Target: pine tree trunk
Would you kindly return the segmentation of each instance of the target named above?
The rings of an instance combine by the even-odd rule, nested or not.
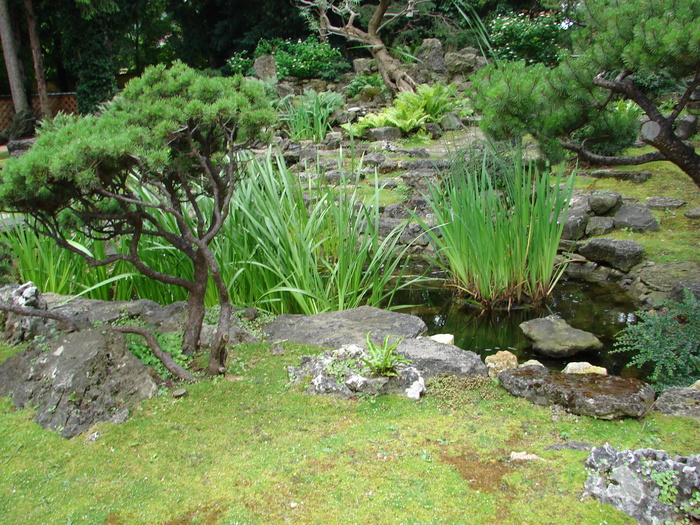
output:
[[[189,290],[188,305],[188,319],[186,328],[183,337],[182,350],[185,355],[192,356],[199,349],[201,332],[205,314],[205,296],[208,280],[208,272],[206,263],[203,257],[199,256],[194,264],[194,286]]]
[[[700,189],[700,155],[690,146],[681,140],[668,125],[660,124],[650,119],[643,125],[640,133],[642,140],[646,143],[651,145],[663,154],[667,160],[675,164],[689,176]]]
[[[18,52],[16,48],[14,35],[9,11],[8,0],[0,0],[0,39],[2,43],[4,58],[10,86],[14,108],[16,113],[29,109],[29,105],[22,79],[21,68]]]

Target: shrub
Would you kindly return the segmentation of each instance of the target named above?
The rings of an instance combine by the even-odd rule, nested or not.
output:
[[[303,41],[300,40],[296,42],[277,40],[261,40],[255,51],[255,57],[265,54],[271,54],[275,57],[278,78],[283,79],[289,77],[295,77],[301,79],[320,78],[326,80],[334,81],[338,79],[341,73],[348,70],[350,66],[342,56],[339,50],[333,48],[327,43],[319,42],[312,36]]]
[[[388,92],[381,76],[377,73],[364,73],[354,76],[349,84],[344,89],[345,96],[349,98],[355,97],[361,93],[366,88],[378,88],[378,92],[384,93]]]
[[[682,302],[668,301],[658,310],[636,312],[639,322],[629,325],[622,330],[615,344],[615,352],[632,352],[631,364],[640,367],[648,363],[653,364],[653,371],[648,379],[655,385],[661,387],[680,385],[685,386],[700,378],[700,302],[686,288]]]
[[[494,53],[497,58],[508,60],[525,60],[528,64],[539,63],[553,65],[558,62],[559,42],[566,30],[566,24],[562,14],[543,11],[533,15],[524,12],[499,15],[489,23],[488,30]]]
[[[253,65],[253,60],[247,57],[245,53],[238,52],[233,54],[233,56],[227,60],[226,65],[226,73],[233,75],[237,74],[248,75]]]
[[[313,90],[305,90],[304,94],[296,97],[292,96],[285,97],[280,103],[281,119],[286,125],[293,140],[312,140],[318,143],[324,140],[327,132],[331,130],[330,119],[332,114],[343,106],[344,100],[342,95],[331,91],[319,93]]]

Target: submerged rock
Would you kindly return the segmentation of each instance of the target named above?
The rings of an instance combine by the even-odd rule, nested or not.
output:
[[[534,403],[547,406],[558,405],[573,413],[603,419],[612,419],[625,417],[642,418],[650,408],[654,400],[654,390],[648,385],[639,380],[593,374],[565,374],[540,367],[525,367],[499,373],[498,378],[504,388],[513,395],[525,398]]]
[[[523,333],[532,343],[533,348],[541,354],[551,357],[567,357],[586,350],[598,350],[604,346],[594,334],[570,327],[563,319],[551,315],[544,318],[531,320],[520,324]]]

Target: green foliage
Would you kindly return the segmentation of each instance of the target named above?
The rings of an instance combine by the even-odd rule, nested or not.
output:
[[[285,124],[293,140],[312,140],[317,143],[323,142],[328,131],[331,131],[330,118],[335,111],[343,107],[344,98],[341,94],[330,91],[320,93],[308,88],[301,96],[290,96],[283,98],[279,105],[281,114],[281,119]]]
[[[152,367],[161,379],[170,379],[174,378],[173,374],[167,370],[161,361],[154,355],[152,351],[143,341],[143,337],[136,335],[128,334],[127,341],[129,350],[146,366]],[[192,363],[192,358],[183,354],[181,349],[182,341],[182,333],[154,333],[154,334],[162,350],[171,355],[176,364],[186,368]]]
[[[631,363],[637,366],[650,364],[654,367],[650,377],[651,382],[658,387],[675,386],[687,386],[700,378],[700,302],[686,288],[682,302],[669,301],[659,310],[636,312],[639,321],[624,328],[615,343],[615,352],[632,352]]]
[[[378,73],[363,73],[358,75],[354,75],[350,83],[345,87],[343,91],[346,97],[351,98],[355,97],[361,93],[365,88],[378,88],[378,92],[386,94],[387,90],[382,78]]]
[[[415,92],[402,92],[398,93],[392,106],[385,108],[382,112],[367,115],[354,124],[345,125],[345,129],[351,130],[354,135],[360,136],[368,129],[377,127],[390,126],[397,127],[407,134],[417,131],[427,122],[437,122],[447,113],[458,108],[464,101],[457,99],[455,86],[437,83],[431,86],[426,84],[418,85]]]
[[[459,290],[468,294],[471,300],[485,307],[508,306],[528,301],[538,302],[549,294],[561,274],[561,270],[555,272],[555,260],[564,220],[553,220],[566,214],[573,187],[574,177],[564,180],[561,171],[553,177],[522,166],[517,150],[512,156],[512,177],[501,178],[503,191],[497,191],[485,159],[481,169],[463,171],[468,165],[456,161],[452,172],[442,185],[434,184],[429,185],[430,205],[439,225],[429,233],[438,250],[438,264],[446,270]]]
[[[563,14],[556,12],[542,11],[534,14],[525,12],[501,14],[491,20],[488,26],[488,31],[495,57],[504,60],[525,60],[528,64],[537,63],[552,65],[558,62],[559,43],[566,30]]]
[[[576,152],[590,147],[593,153],[618,155],[631,145],[639,125],[633,116],[638,110],[618,104],[627,98],[644,110],[649,118],[661,122],[653,104],[660,91],[665,91],[675,84],[686,88],[688,78],[694,76],[700,66],[700,55],[697,51],[697,35],[700,30],[700,4],[692,0],[636,0],[625,2],[614,0],[589,0],[577,4],[570,14],[575,24],[566,32],[571,34],[572,45],[570,51],[562,51],[558,65],[550,69],[539,63],[529,64],[524,61],[505,62],[482,69],[474,77],[476,109],[483,113],[482,125],[487,132],[497,139],[532,135],[553,162],[563,159],[563,147]],[[679,162],[679,158],[666,152],[670,161]]]
[[[398,338],[392,343],[389,342],[392,336],[387,335],[381,345],[376,345],[370,338],[371,332],[367,332],[366,337],[366,346],[369,357],[363,359],[363,361],[375,375],[384,376],[394,376],[398,375],[396,369],[399,364],[407,364],[412,362],[396,352],[396,349],[403,338]]]
[[[247,57],[247,53],[241,52],[236,52],[226,61],[226,72],[234,75],[239,74],[244,75],[248,75],[253,65],[253,60]]]
[[[282,158],[269,155],[266,159],[249,161],[250,177],[242,181],[232,200],[231,217],[213,246],[235,303],[243,306],[256,305],[275,313],[301,313],[308,314],[352,308],[365,304],[375,306],[390,303],[395,292],[415,281],[402,279],[398,267],[407,251],[399,249],[398,242],[401,231],[397,229],[381,240],[379,236],[379,186],[375,179],[368,203],[359,200],[355,180],[345,180],[337,189],[321,185],[305,187],[286,166]]]
[[[280,79],[291,77],[302,79],[318,78],[333,81],[338,79],[341,73],[348,70],[350,66],[337,49],[331,47],[328,43],[320,42],[311,36],[306,39],[294,42],[287,40],[261,40],[255,51],[255,57],[265,54],[270,54],[274,56],[277,67],[277,74]]]

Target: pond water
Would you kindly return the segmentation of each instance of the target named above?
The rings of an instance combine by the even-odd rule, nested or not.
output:
[[[560,370],[570,361],[587,361],[595,365],[607,368],[609,373],[629,377],[643,377],[643,372],[627,365],[630,356],[623,354],[610,354],[616,334],[630,321],[635,320],[634,311],[638,310],[630,296],[615,283],[590,283],[579,281],[563,281],[558,284],[544,307],[487,313],[465,305],[455,297],[453,291],[447,287],[425,286],[415,287],[396,296],[393,304],[409,304],[417,306],[396,310],[418,316],[427,324],[429,335],[444,333],[454,334],[456,347],[472,351],[484,358],[501,350],[508,350],[517,355],[520,363],[530,359],[537,359],[549,368]],[[518,325],[525,321],[546,316],[554,313],[573,327],[593,333],[599,337],[605,346],[602,351],[580,353],[565,359],[555,359],[535,354]]]

